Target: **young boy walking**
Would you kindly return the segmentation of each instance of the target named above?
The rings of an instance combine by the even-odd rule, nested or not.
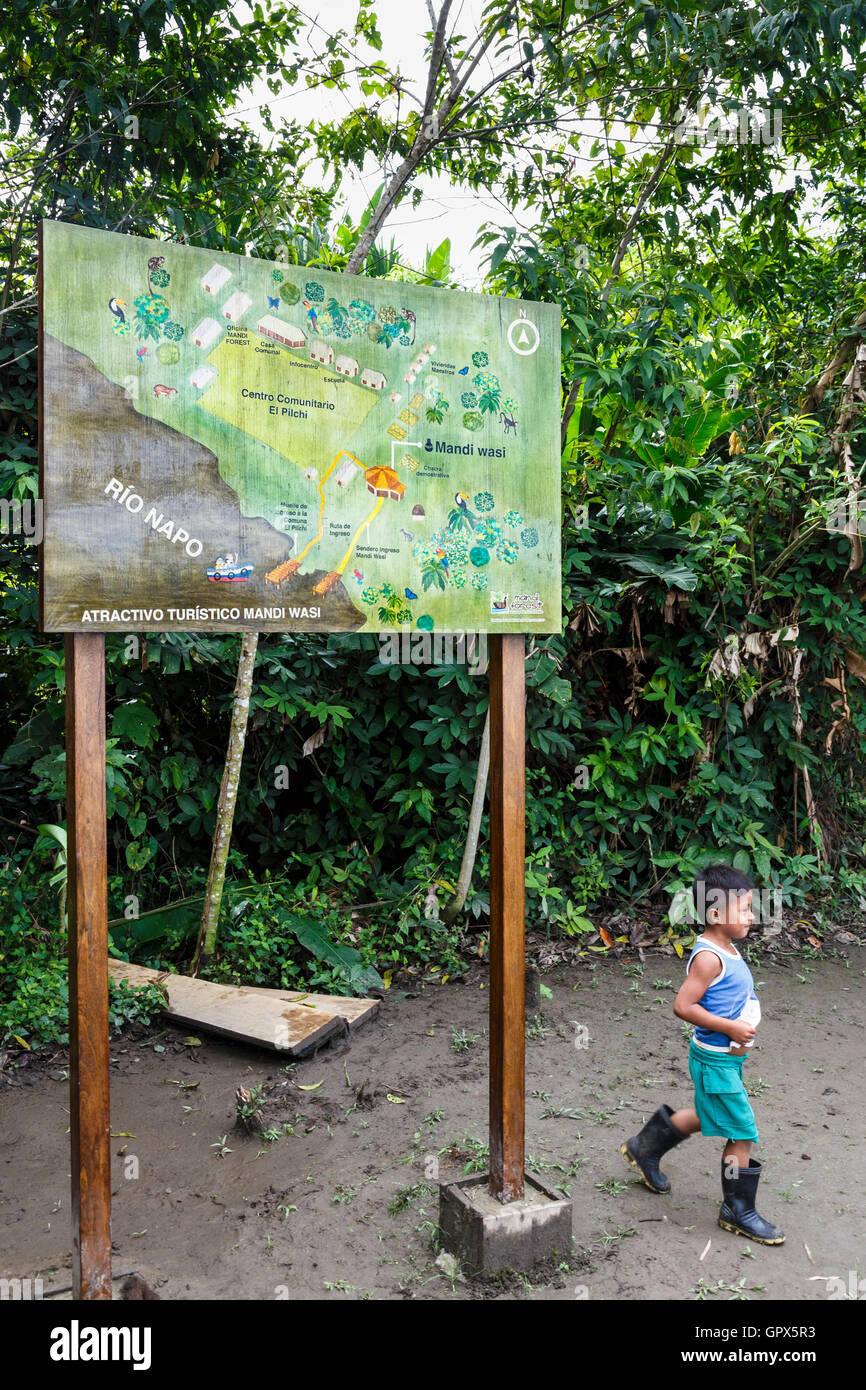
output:
[[[754,1203],[763,1166],[750,1156],[751,1146],[759,1140],[754,1114],[743,1083],[743,1065],[762,1014],[750,970],[733,943],[746,937],[754,917],[751,910],[753,884],[747,876],[727,865],[711,865],[699,874],[693,886],[698,919],[704,926],[688,959],[686,980],[673,1003],[674,1014],[695,1026],[689,1049],[689,1069],[695,1090],[695,1108],[675,1110],[663,1104],[639,1133],[621,1145],[622,1155],[641,1172],[645,1184],[655,1193],[669,1193],[671,1185],[657,1164],[663,1154],[695,1132],[725,1138],[722,1159],[722,1201],[718,1222],[722,1228],[766,1245],[781,1245],[786,1238],[783,1231],[757,1214]]]

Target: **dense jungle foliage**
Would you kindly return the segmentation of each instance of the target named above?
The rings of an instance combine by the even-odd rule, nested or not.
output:
[[[861,898],[866,860],[866,626],[858,493],[863,460],[866,5],[829,3],[631,4],[538,0],[488,4],[475,31],[434,35],[421,4],[411,42],[430,65],[427,124],[409,82],[378,57],[388,16],[361,0],[354,30],[312,29],[293,6],[260,4],[246,20],[221,0],[43,4],[11,0],[0,20],[3,172],[0,497],[37,497],[36,256],[38,220],[52,218],[337,271],[360,245],[363,274],[463,288],[451,275],[447,241],[412,268],[386,235],[389,208],[425,210],[430,176],[499,198],[504,217],[482,227],[486,293],[558,301],[563,311],[563,633],[528,640],[527,927],[551,935],[591,939],[593,912],[614,905],[655,920],[703,861],[727,857],[820,921]],[[381,974],[409,965],[453,975],[486,941],[487,818],[465,913],[450,927],[435,919],[459,872],[487,702],[486,679],[462,669],[383,666],[376,637],[261,636],[214,978],[351,989],[349,958],[300,946],[295,918],[318,924],[323,941],[356,949]],[[110,917],[121,920],[115,945],[143,962],[187,961],[196,905],[161,919],[168,933],[136,943],[128,933],[147,913],[201,895],[208,866],[240,637],[136,634],[107,637]],[[64,1023],[64,642],[37,630],[36,548],[9,534],[0,537],[0,1036],[62,1037]],[[781,141],[695,143],[681,133],[707,122],[706,106],[737,123],[738,112],[781,110]],[[377,192],[358,225],[344,212],[343,177],[373,152],[381,165]],[[304,92],[322,83],[346,96],[343,120],[304,120]],[[276,765],[289,768],[288,787],[275,787]],[[458,85],[480,48],[486,58]],[[117,999],[118,1020],[137,1007]]]

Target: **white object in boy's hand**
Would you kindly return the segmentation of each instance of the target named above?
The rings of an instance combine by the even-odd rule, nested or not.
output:
[[[756,998],[749,998],[737,1019],[737,1020],[748,1024],[756,1029],[761,1020],[761,1012],[760,1001]],[[750,1049],[754,1044],[754,1038],[745,1043],[745,1047]],[[731,1048],[736,1046],[732,1041]]]

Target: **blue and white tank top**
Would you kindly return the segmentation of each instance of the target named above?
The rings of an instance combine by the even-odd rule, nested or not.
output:
[[[714,979],[699,1002],[707,1011],[720,1017],[732,1020],[742,1018],[756,1027],[760,1019],[760,1006],[749,967],[733,946],[733,956],[702,937],[698,937],[687,964],[687,973],[696,954],[702,950],[710,950],[721,960],[722,972]],[[695,1025],[693,1034],[695,1042],[704,1048],[728,1053],[734,1045],[728,1035]],[[745,1046],[753,1047],[754,1039]]]

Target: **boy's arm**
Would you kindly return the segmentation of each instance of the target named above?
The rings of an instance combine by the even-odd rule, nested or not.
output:
[[[702,998],[713,981],[721,972],[721,963],[715,953],[708,950],[701,950],[694,958],[685,980],[674,1001],[673,1008],[675,1015],[691,1023],[715,1032],[723,1033],[738,1045],[743,1045],[755,1036],[755,1030],[752,1025],[714,1015],[700,1005],[697,1001]]]

